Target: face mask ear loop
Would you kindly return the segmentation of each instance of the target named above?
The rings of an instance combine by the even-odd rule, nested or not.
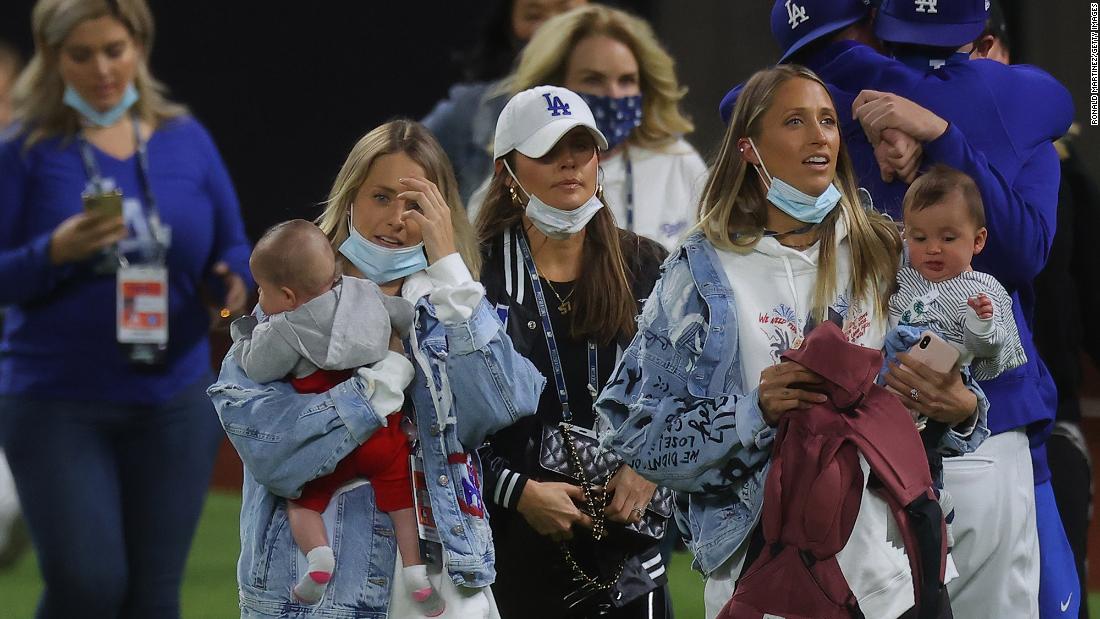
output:
[[[516,184],[523,193],[529,202],[531,194],[524,188],[514,173],[511,169],[506,159],[502,159],[502,162],[505,168],[513,179]]]
[[[752,149],[757,156],[759,161],[759,166],[754,166],[758,174],[765,183],[766,189],[770,190],[772,182],[772,177],[767,170],[762,158],[759,153],[751,137],[748,138],[748,140]],[[763,169],[763,174],[761,174],[761,169]]]

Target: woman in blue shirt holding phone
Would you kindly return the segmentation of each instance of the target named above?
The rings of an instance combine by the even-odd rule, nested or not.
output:
[[[0,435],[12,467],[45,584],[38,617],[178,617],[179,585],[221,435],[204,387],[210,383],[209,314],[198,293],[201,284],[215,279],[228,293],[220,302],[231,312],[241,312],[251,280],[247,269],[248,247],[233,186],[211,136],[183,107],[168,101],[147,66],[153,37],[153,17],[143,0],[39,0],[32,15],[36,53],[15,87],[15,123],[0,139],[0,303],[8,308],[0,349]],[[120,347],[120,327],[131,328],[152,340]],[[125,303],[115,299],[126,275],[154,273],[153,279],[131,278]]]

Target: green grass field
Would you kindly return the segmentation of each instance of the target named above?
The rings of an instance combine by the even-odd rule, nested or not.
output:
[[[238,616],[235,580],[235,564],[239,548],[238,534],[239,494],[214,492],[209,495],[186,571],[182,592],[183,616],[187,619],[227,619]],[[28,553],[12,570],[0,573],[0,599],[3,606],[2,616],[11,619],[31,618],[42,586],[32,554]],[[676,615],[680,619],[699,619],[703,617],[702,581],[699,575],[690,570],[690,556],[679,552],[674,558],[669,573]],[[1090,596],[1092,619],[1100,619],[1100,593]]]

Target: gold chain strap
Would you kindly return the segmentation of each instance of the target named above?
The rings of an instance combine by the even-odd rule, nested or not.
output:
[[[584,588],[592,588],[596,590],[608,590],[619,580],[625,567],[626,558],[621,561],[615,573],[604,581],[589,576],[577,562],[566,544],[562,541],[561,550],[566,562],[573,574],[572,577],[574,581],[582,584]]]
[[[568,424],[562,422],[560,426],[565,448],[581,481],[581,487],[584,493],[588,516],[592,517],[592,537],[599,542],[607,532],[605,509],[608,503],[608,495],[606,491],[597,492],[588,478],[582,465],[575,445],[568,431]],[[602,581],[588,575],[575,559],[567,544],[563,541],[560,545],[563,556],[573,575],[573,580],[585,586],[600,590],[610,589],[620,578],[625,566],[626,558],[622,560],[614,574],[607,579]],[[599,500],[595,497],[599,493]]]
[[[604,511],[608,503],[608,494],[604,491],[597,492],[592,483],[587,477],[575,445],[569,433],[567,424],[561,422],[560,427],[564,440],[564,446],[581,481],[581,487],[585,496],[587,511],[593,522],[592,535],[595,540],[600,541],[606,533],[606,516]],[[600,494],[597,500],[596,494]]]

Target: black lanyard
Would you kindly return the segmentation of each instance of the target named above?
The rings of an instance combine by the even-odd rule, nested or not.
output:
[[[153,225],[159,225],[159,217],[154,196],[151,190],[147,146],[140,134],[140,124],[136,115],[132,115],[131,120],[134,132],[139,181],[142,186],[145,200],[144,211],[145,218],[150,225],[151,232],[155,229]],[[77,132],[77,137],[86,174],[96,191],[102,193],[104,189],[104,178],[96,160],[92,148],[81,132]]]
[[[569,398],[557,344],[540,280],[525,234],[517,229],[516,236],[532,286],[540,316],[554,374],[558,397],[562,408],[563,421],[570,423],[572,417],[569,405]],[[594,401],[597,395],[598,373],[598,354],[595,342],[591,340],[587,341],[588,358],[588,389]]]
[[[626,204],[626,224],[625,229],[634,232],[634,188],[632,163],[630,159],[628,149],[624,146],[622,155],[624,160],[625,176]]]

